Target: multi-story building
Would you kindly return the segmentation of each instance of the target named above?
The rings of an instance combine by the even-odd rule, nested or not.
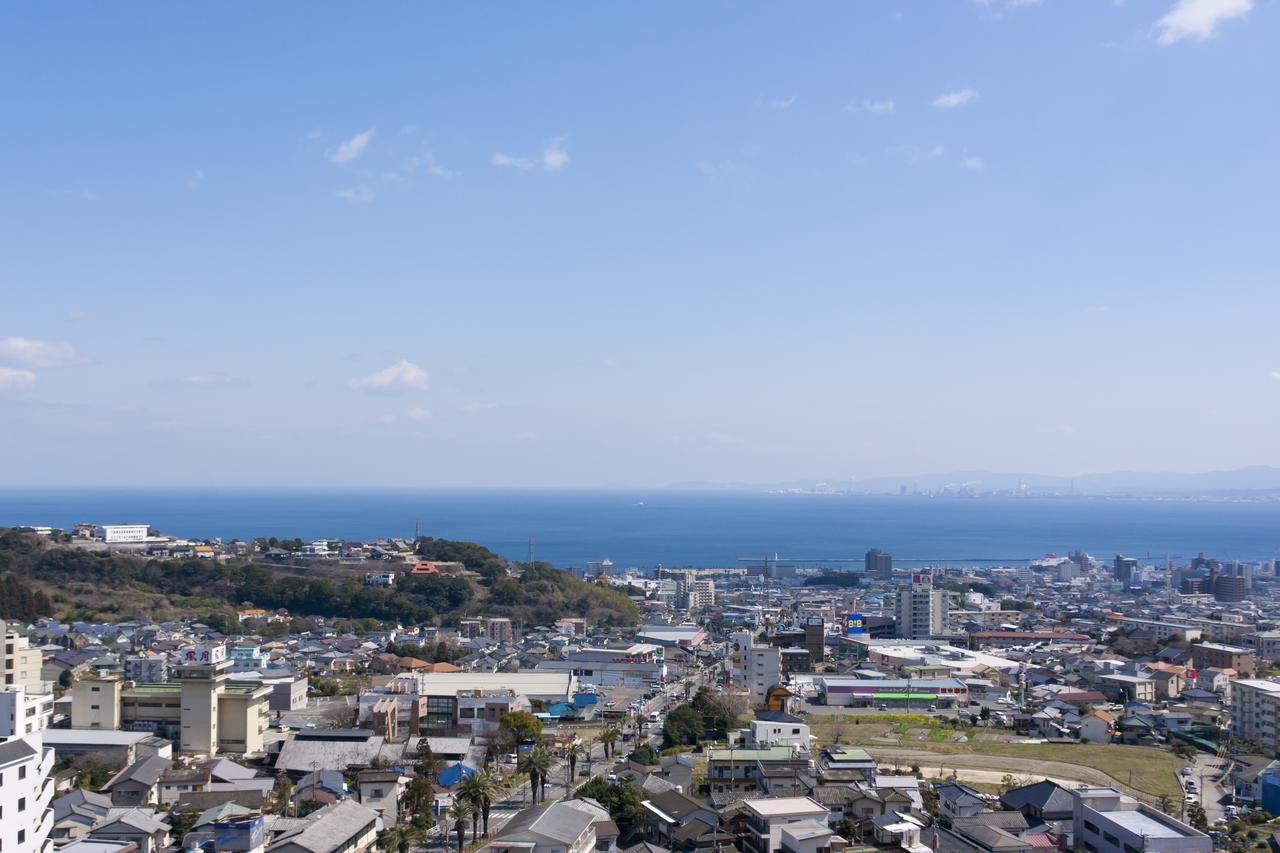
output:
[[[1239,679],[1231,681],[1232,708],[1232,733],[1235,738],[1255,744],[1266,754],[1274,756],[1280,751],[1280,735],[1277,730],[1280,713],[1280,683],[1265,680],[1247,679]]]
[[[1267,662],[1272,662],[1280,660],[1280,630],[1269,630],[1267,631],[1257,631],[1246,636],[1245,641],[1251,645],[1255,650],[1258,658]]]
[[[1245,678],[1253,678],[1257,669],[1257,656],[1253,649],[1216,643],[1200,643],[1191,645],[1191,656],[1193,664],[1197,669],[1206,668],[1234,669],[1237,674]]]
[[[910,583],[898,586],[895,608],[897,637],[908,639],[925,639],[945,633],[947,624],[947,600],[942,590],[933,588],[932,576],[927,574],[914,574]]]
[[[747,665],[750,651],[754,645],[754,632],[747,630],[740,630],[731,632],[729,650],[729,670],[731,684],[746,684],[748,677]]]
[[[893,575],[893,566],[892,555],[873,548],[865,553],[864,564],[865,571],[868,577],[879,580],[891,580]]]
[[[175,667],[176,682],[154,684],[127,682],[116,676],[79,679],[72,688],[72,728],[153,731],[177,741],[183,753],[212,755],[221,751],[241,754],[262,752],[268,721],[268,699],[273,689],[259,683],[228,684],[232,663],[225,658],[225,647],[183,650],[181,662]]]
[[[1136,558],[1117,555],[1113,562],[1113,578],[1124,587],[1128,587],[1137,582],[1139,573],[1139,564]]]
[[[49,837],[53,818],[50,806],[54,787],[51,775],[55,756],[53,750],[44,748],[43,733],[52,717],[53,698],[51,694],[27,694],[25,688],[18,684],[0,691],[0,849],[6,853],[43,853],[50,849]]]
[[[781,682],[781,649],[774,647],[753,647],[746,654],[748,697],[752,706],[759,706],[764,704],[768,690]]]
[[[1073,799],[1073,836],[1075,848],[1100,853],[1128,853],[1146,850],[1168,853],[1210,853],[1214,848],[1212,839],[1207,835],[1158,810],[1123,795],[1114,788],[1086,787],[1069,791]]]
[[[485,629],[485,633],[488,638],[498,643],[511,643],[514,639],[514,632],[510,618],[495,617],[486,619]]]
[[[677,581],[677,607],[689,611],[697,611],[712,607],[715,601],[715,585],[713,580],[688,576]]]
[[[817,834],[829,839],[832,833],[828,825],[829,810],[811,797],[778,797],[765,799],[749,799],[742,802],[747,811],[747,834],[742,840],[744,853],[770,853],[787,850],[797,853],[808,850],[807,846],[799,847],[802,837],[812,837]]]
[[[118,525],[96,525],[93,529],[93,537],[108,543],[138,543],[145,542],[149,535],[149,526],[137,524],[122,524]]]
[[[586,648],[567,652],[561,660],[546,660],[538,663],[536,670],[569,672],[577,678],[580,683],[604,686],[628,685],[633,686],[643,686],[666,680],[665,654],[662,647],[652,643],[633,643],[623,648]]]
[[[3,662],[4,688],[20,687],[30,694],[50,693],[52,688],[41,679],[42,657],[39,649],[31,647],[27,637],[20,633],[14,626],[5,625]]]
[[[127,656],[123,662],[123,676],[126,680],[141,683],[159,684],[168,682],[168,667],[166,655],[161,654],[145,654]]]

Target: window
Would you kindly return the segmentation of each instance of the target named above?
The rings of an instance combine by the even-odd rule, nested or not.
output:
[[[26,807],[26,798],[19,798],[17,805],[17,808],[19,812],[25,811]]]
[[[1107,832],[1103,832],[1103,837],[1106,842],[1110,844],[1118,846],[1119,844],[1119,839],[1115,836]]]
[[[20,780],[26,778],[27,772],[27,768],[25,765],[20,767],[18,771],[19,775],[18,777]]]
[[[1083,820],[1083,824],[1086,830],[1091,833],[1096,835],[1099,831],[1097,826],[1087,820]]]

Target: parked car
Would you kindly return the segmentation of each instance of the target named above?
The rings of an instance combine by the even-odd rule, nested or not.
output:
[[[1189,766],[1184,766],[1181,770],[1181,774],[1184,776],[1191,776],[1194,770]]]

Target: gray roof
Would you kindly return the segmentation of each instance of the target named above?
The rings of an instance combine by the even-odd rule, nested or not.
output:
[[[1000,796],[1000,802],[1006,808],[1019,810],[1028,806],[1034,807],[1042,813],[1059,813],[1072,814],[1074,799],[1069,791],[1052,781],[1047,779],[1031,784],[1011,789]]]
[[[328,853],[344,846],[354,837],[364,832],[379,819],[378,813],[352,800],[344,800],[324,807],[308,816],[305,827],[279,837],[268,846],[268,851],[292,845],[317,853]]]
[[[532,836],[545,838],[566,846],[571,845],[595,820],[594,816],[585,811],[557,802],[529,807],[516,814],[494,838],[494,842],[518,840],[522,837]]]
[[[173,762],[169,759],[153,756],[136,761],[123,769],[105,784],[101,789],[109,791],[114,787],[123,783],[131,782],[148,787],[156,786],[163,773],[171,767]]]
[[[51,805],[53,810],[55,821],[61,820],[74,812],[78,814],[93,814],[100,817],[106,814],[111,808],[112,804],[110,796],[82,789],[77,789],[52,801]]]
[[[0,744],[0,766],[4,766],[30,757],[36,754],[35,748],[22,739],[16,739]]]

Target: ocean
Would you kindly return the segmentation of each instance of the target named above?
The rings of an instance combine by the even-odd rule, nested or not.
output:
[[[1080,549],[1106,560],[1117,554],[1183,561],[1202,551],[1221,559],[1259,560],[1280,557],[1280,502],[1049,498],[873,496],[757,493],[723,491],[433,490],[338,491],[334,490],[24,489],[0,488],[0,526],[27,524],[68,528],[78,522],[147,523],[160,532],[190,538],[343,538],[360,540],[412,536],[418,523],[424,535],[478,542],[507,557],[525,559],[532,536],[534,557],[564,568],[608,558],[618,567],[733,566],[765,556],[860,566],[863,553],[873,547],[892,553],[899,565],[949,560],[958,565],[998,564]]]

